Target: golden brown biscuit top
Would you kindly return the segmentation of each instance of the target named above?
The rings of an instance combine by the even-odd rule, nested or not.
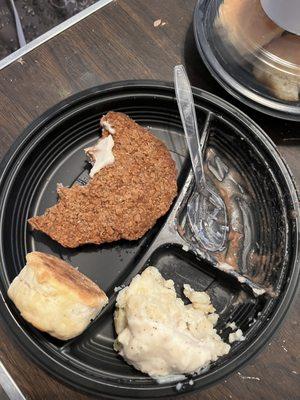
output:
[[[66,262],[54,256],[40,252],[35,251],[27,254],[26,259],[30,268],[34,269],[37,275],[37,280],[40,284],[48,282],[57,285],[66,287],[75,294],[87,305],[93,307],[99,306],[99,303],[106,300],[106,295],[94,282]]]

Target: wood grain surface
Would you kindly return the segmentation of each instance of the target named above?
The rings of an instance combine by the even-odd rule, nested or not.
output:
[[[0,72],[0,157],[2,157],[16,138],[28,124],[50,107],[69,96],[89,87],[112,81],[145,78],[172,80],[173,66],[179,63],[185,64],[193,84],[221,96],[242,109],[258,123],[273,139],[292,170],[299,188],[300,182],[300,124],[282,121],[257,113],[234,100],[214,81],[206,69],[197,52],[192,31],[192,17],[195,0],[116,0],[97,12],[28,54]],[[299,322],[300,296],[299,292],[280,330],[260,354],[244,368],[217,385],[201,392],[186,396],[187,400],[295,400],[300,399],[300,367],[299,363],[300,345]],[[1,337],[0,358],[28,399],[74,399],[78,400],[91,398],[66,386],[50,376],[30,360],[13,340],[11,335],[0,318],[0,333]],[[162,20],[158,27],[153,24],[156,20]]]

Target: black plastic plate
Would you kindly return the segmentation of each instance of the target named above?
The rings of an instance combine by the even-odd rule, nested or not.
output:
[[[249,118],[224,101],[208,93],[194,89],[195,99],[200,130],[207,123],[210,135],[206,153],[207,172],[219,190],[229,194],[227,205],[239,210],[238,221],[246,227],[243,244],[237,257],[238,265],[231,273],[221,271],[217,254],[209,254],[196,247],[185,223],[185,206],[192,187],[192,178],[173,87],[167,83],[150,81],[131,81],[92,88],[57,105],[27,128],[11,149],[1,164],[0,181],[0,285],[2,296],[0,304],[1,312],[15,337],[35,361],[48,371],[62,380],[86,392],[114,397],[141,398],[172,396],[188,391],[200,389],[221,379],[244,363],[268,341],[285,314],[295,292],[299,274],[298,251],[299,215],[297,194],[289,172],[270,140]],[[179,193],[168,215],[163,218],[140,240],[130,242],[124,241],[98,246],[90,245],[71,250],[65,249],[41,233],[30,230],[26,219],[42,212],[57,201],[56,188],[57,182],[70,187],[74,182],[85,183],[89,168],[83,149],[95,141],[99,135],[99,117],[110,110],[124,112],[141,124],[146,126],[166,144],[177,164]],[[188,384],[189,376],[178,392],[175,382],[160,384],[126,364],[113,350],[114,333],[113,322],[114,302],[117,294],[114,289],[129,282],[132,277],[150,264],[158,267],[164,277],[174,279],[180,295],[183,283],[189,283],[197,290],[207,290],[220,316],[218,328],[226,341],[231,330],[225,328],[227,321],[235,321],[245,334],[247,340],[234,343],[229,354],[211,365],[209,370],[193,377],[193,385]],[[24,265],[26,253],[35,250],[43,251],[63,258],[100,285],[111,299],[101,314],[81,336],[67,342],[58,341],[36,330],[24,321],[6,295],[7,287]],[[254,296],[252,287],[264,287],[268,292],[261,296]],[[224,180],[215,178],[226,171]]]

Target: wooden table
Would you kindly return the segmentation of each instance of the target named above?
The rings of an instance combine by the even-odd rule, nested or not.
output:
[[[1,158],[15,139],[29,123],[50,107],[65,98],[84,89],[107,82],[130,79],[148,78],[172,81],[173,65],[182,63],[186,65],[191,81],[194,85],[212,92],[230,101],[242,109],[262,126],[278,146],[279,150],[289,164],[299,188],[300,182],[299,158],[300,154],[300,124],[282,121],[257,113],[233,100],[212,78],[204,66],[197,52],[193,38],[192,17],[195,0],[116,0],[32,51],[0,71],[0,156]],[[300,345],[299,322],[300,296],[297,296],[280,330],[257,358],[244,368],[221,383],[200,393],[188,396],[189,400],[258,400],[295,400],[300,398],[300,367],[299,363]],[[27,398],[36,400],[69,399],[87,399],[88,397],[57,381],[35,365],[16,344],[1,319],[0,328],[1,343],[0,350],[0,358]],[[159,26],[153,23],[161,19]]]

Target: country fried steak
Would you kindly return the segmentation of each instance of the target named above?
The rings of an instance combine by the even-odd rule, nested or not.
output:
[[[93,152],[91,148],[85,150],[94,164],[93,170],[96,165],[95,154],[100,154],[101,158],[106,148],[112,149],[113,156],[107,157],[109,161],[97,172],[93,171],[92,178],[85,186],[75,185],[70,188],[59,186],[57,190],[59,199],[57,204],[46,210],[44,215],[30,218],[29,222],[32,227],[43,232],[59,243],[66,247],[72,248],[89,243],[99,244],[123,239],[134,240],[141,238],[155,223],[162,216],[168,211],[177,192],[177,173],[175,165],[166,146],[146,129],[136,123],[123,113],[110,112],[100,120],[103,127],[102,136],[95,148],[99,153]],[[110,139],[109,146],[103,142],[106,137]]]

